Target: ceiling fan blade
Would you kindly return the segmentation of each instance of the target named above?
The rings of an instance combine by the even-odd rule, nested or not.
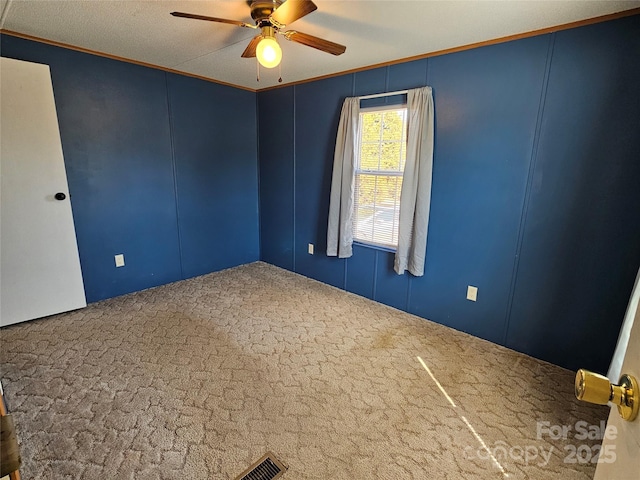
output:
[[[310,0],[287,0],[275,10],[270,17],[273,20],[282,25],[287,25],[299,19],[316,10],[317,6]]]
[[[253,25],[243,22],[232,20],[200,15],[181,12],[171,12],[172,16],[193,19],[210,21],[214,22],[223,23],[234,25],[242,27],[253,28],[257,28],[257,26]]]
[[[242,54],[241,57],[245,58],[249,58],[256,57],[256,48],[262,37],[261,35],[258,35],[252,39]]]
[[[346,47],[342,45],[310,35],[291,30],[291,31],[282,32],[287,40],[289,40],[326,52],[337,56],[342,54],[346,51]]]

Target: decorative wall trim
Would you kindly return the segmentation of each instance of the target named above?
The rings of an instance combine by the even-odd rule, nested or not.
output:
[[[198,79],[251,92],[263,92],[279,88],[302,84],[362,71],[419,60],[426,58],[488,46],[560,31],[608,21],[640,14],[640,7],[623,11],[554,26],[508,36],[435,51],[389,61],[320,76],[274,86],[257,89],[242,86],[174,69],[119,56],[69,44],[9,30],[0,29],[0,34],[13,36],[68,49],[134,64]]]
[[[359,72],[423,59],[468,50],[507,42],[552,33],[622,18],[640,14],[640,7],[632,9],[605,15],[545,28],[484,41],[418,55],[381,63],[311,78],[294,82],[285,83],[256,90],[259,92],[267,91],[285,87],[307,83]]]
[[[0,29],[0,34],[8,35],[55,46],[125,62],[156,69],[175,74],[187,76],[210,82],[253,92],[259,92],[306,83],[358,72],[427,58],[502,43],[579,27],[640,14],[640,7],[610,14],[517,34],[432,52],[367,66],[297,81],[259,89],[255,89],[217,80],[210,78],[177,70],[89,49],[10,30]]]
[[[80,52],[142,66],[180,75],[190,77],[209,82],[253,92],[257,90],[246,87],[237,85],[190,73],[135,60],[85,48],[26,34],[4,29],[0,29],[0,34],[7,35],[50,45]]]

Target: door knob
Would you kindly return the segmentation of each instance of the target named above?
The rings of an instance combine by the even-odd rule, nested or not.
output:
[[[66,195],[64,193],[60,192],[58,193],[56,193],[54,197],[55,199],[60,201],[65,199],[66,197]]]
[[[605,405],[610,401],[617,406],[620,416],[627,421],[633,421],[637,416],[640,405],[640,393],[638,389],[638,382],[632,375],[623,374],[620,378],[619,385],[612,384],[608,378],[602,375],[581,369],[576,373],[575,386],[575,394],[578,399],[584,401],[591,403]]]

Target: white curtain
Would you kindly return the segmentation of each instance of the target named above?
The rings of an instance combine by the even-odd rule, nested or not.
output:
[[[355,166],[357,150],[359,114],[359,97],[345,98],[341,113],[336,142],[332,180],[327,238],[327,255],[342,258],[351,257],[353,237],[352,220],[354,200]]]
[[[408,112],[407,153],[401,193],[398,244],[395,257],[394,268],[398,274],[403,274],[407,270],[415,276],[423,276],[424,268],[430,207],[433,163],[434,137],[434,106],[431,86],[416,89],[409,90],[407,101]]]
[[[400,202],[400,211],[398,245],[396,252],[394,270],[401,275],[407,270],[415,276],[422,276],[424,271],[432,178],[434,135],[434,105],[431,87],[408,90],[407,98],[407,151]],[[343,104],[338,130],[334,158],[327,239],[327,255],[342,258],[351,257],[353,237],[352,219],[354,204],[355,167],[359,136],[359,97],[346,98]]]
[[[607,376],[613,383],[617,383],[621,373],[622,366],[628,345],[631,331],[633,325],[636,312],[640,305],[640,271],[639,269],[622,326],[617,344]]]

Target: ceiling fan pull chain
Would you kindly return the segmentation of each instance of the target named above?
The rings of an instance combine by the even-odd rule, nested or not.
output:
[[[278,82],[281,83],[282,83],[282,63],[280,63],[279,66],[279,77]]]
[[[260,65],[256,57],[257,78],[257,82],[261,81],[260,80]]]

